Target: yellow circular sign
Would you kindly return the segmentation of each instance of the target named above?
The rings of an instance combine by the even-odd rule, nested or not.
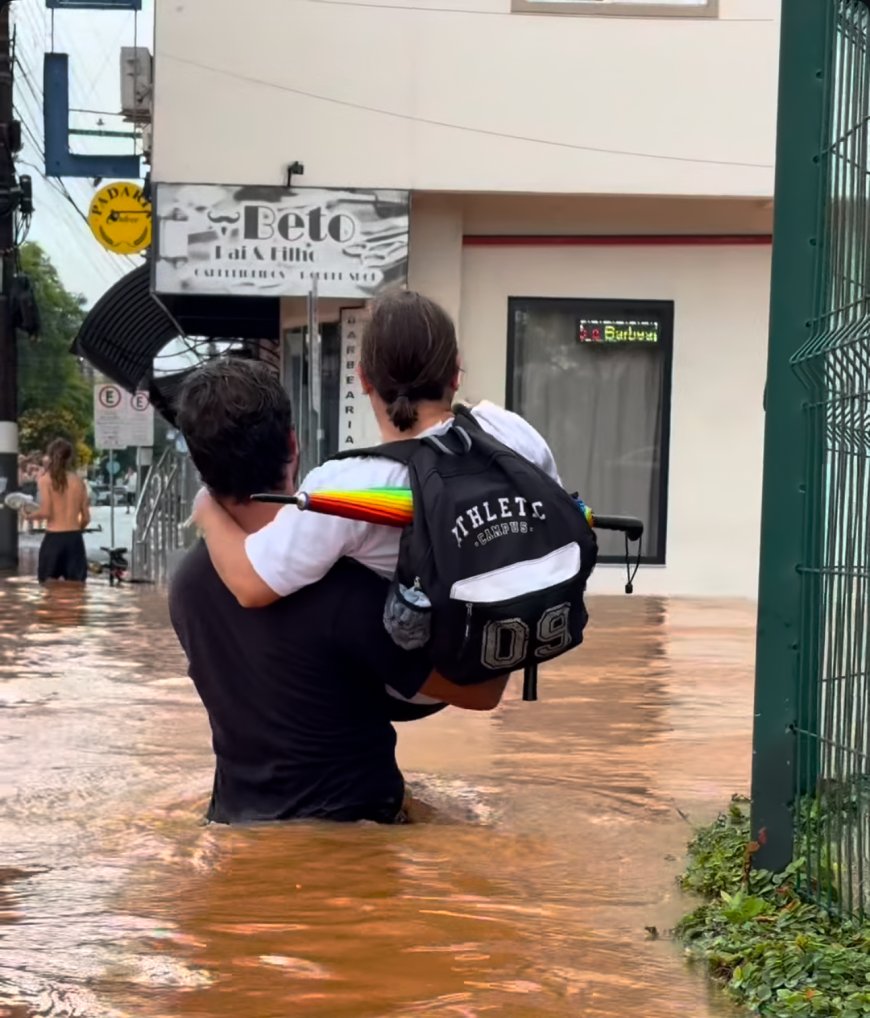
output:
[[[152,211],[150,202],[146,199],[140,186],[131,182],[116,182],[105,186],[96,194],[91,202],[88,218],[89,225],[96,239],[106,249],[121,256],[139,253],[150,245],[152,233]]]

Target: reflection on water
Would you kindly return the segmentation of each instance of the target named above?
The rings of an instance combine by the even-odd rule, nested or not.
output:
[[[435,809],[435,822],[393,829],[303,823],[230,830],[200,824],[212,777],[208,727],[167,624],[164,598],[158,591],[102,587],[42,591],[28,578],[0,582],[0,1015],[97,1018],[179,1016],[370,1018],[514,1016],[700,1016],[730,1013],[668,941],[647,939],[645,926],[668,927],[686,906],[673,883],[690,829],[683,815],[702,820],[748,783],[753,612],[749,605],[613,598],[597,601],[586,646],[541,674],[541,702],[523,705],[516,689],[493,716],[448,711],[400,732],[400,758],[417,796]]]

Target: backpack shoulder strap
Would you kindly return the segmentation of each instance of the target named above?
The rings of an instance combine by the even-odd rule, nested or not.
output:
[[[416,439],[408,439],[387,443],[377,446],[358,449],[349,449],[341,451],[327,458],[326,462],[333,460],[339,460],[353,458],[382,458],[394,461],[404,465],[408,465],[416,452],[420,450],[420,442]]]
[[[416,453],[420,451],[423,440],[419,439],[407,439],[387,443],[377,446],[351,450],[347,449],[328,457],[327,461],[354,458],[385,458],[402,464],[408,465]],[[471,407],[465,404],[457,403],[451,408],[457,420],[461,421],[462,425],[478,431],[483,430],[471,411]]]
[[[469,425],[478,430],[482,430],[479,422],[472,412],[472,406],[467,404],[458,402],[453,405],[452,410],[456,419],[461,421],[465,425]]]

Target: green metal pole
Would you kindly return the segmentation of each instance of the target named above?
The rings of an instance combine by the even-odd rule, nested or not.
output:
[[[752,832],[760,847],[753,861],[761,867],[780,871],[792,860],[794,841],[794,800],[797,787],[795,727],[799,725],[799,654],[808,634],[800,632],[802,601],[798,565],[805,559],[805,516],[808,487],[807,454],[806,389],[790,364],[791,358],[811,336],[824,194],[824,169],[820,155],[826,123],[830,77],[834,72],[829,28],[836,6],[829,0],[790,0],[782,5],[770,330],[765,405],[765,422],[752,787]]]

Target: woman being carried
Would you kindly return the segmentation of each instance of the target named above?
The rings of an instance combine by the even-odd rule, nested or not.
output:
[[[346,518],[308,514],[289,506],[261,531],[247,535],[217,502],[203,492],[198,498],[193,518],[205,536],[213,565],[227,587],[246,608],[264,606],[320,580],[340,558],[351,557],[386,578],[394,577],[401,538],[398,530]],[[374,302],[362,343],[360,378],[374,410],[384,442],[445,434],[453,422],[452,404],[459,384],[459,356],[453,321],[439,305],[418,293],[402,291],[385,295]],[[310,471],[300,486],[305,491],[406,487],[409,483],[408,467],[389,459],[375,457],[334,459]],[[554,456],[542,436],[521,417],[492,403],[482,402],[471,410],[481,428],[559,482]]]

